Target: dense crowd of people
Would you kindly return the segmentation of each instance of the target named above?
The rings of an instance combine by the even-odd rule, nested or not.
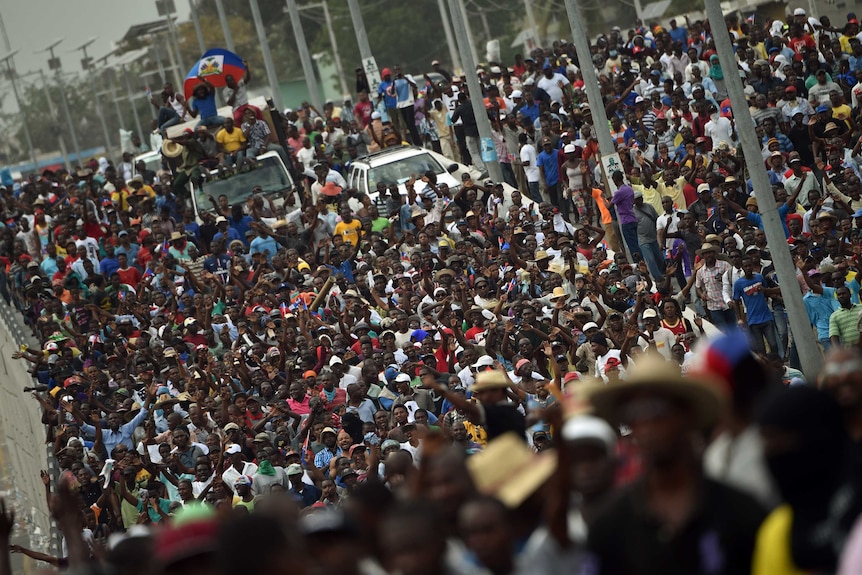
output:
[[[190,103],[165,86],[156,131],[194,116],[202,126],[165,142],[182,164],[156,171],[103,160],[73,171],[46,172],[0,190],[2,293],[40,342],[13,355],[26,363],[61,475],[42,474],[47,502],[65,541],[59,557],[10,543],[15,511],[0,507],[0,546],[56,566],[94,573],[341,573],[347,574],[674,573],[733,574],[859,573],[862,569],[862,356],[860,352],[860,108],[862,37],[854,14],[840,27],[797,8],[784,21],[727,17],[739,69],[722,69],[707,22],[615,28],[592,44],[592,62],[579,62],[570,43],[559,41],[508,63],[490,61],[477,70],[484,94],[468,94],[465,80],[435,62],[421,79],[392,66],[375,93],[358,71],[356,102],[274,111],[275,130],[247,102],[245,78],[225,90],[235,118],[216,116],[212,86],[202,85]],[[297,202],[292,189],[276,201],[255,190],[240,204],[219,196],[197,219],[185,184],[269,150],[281,153],[301,179]],[[405,144],[426,146],[475,169],[451,189],[433,171],[378,185],[371,197],[346,186],[347,169],[358,156]],[[591,111],[579,70],[584,64],[596,67],[622,169],[603,177]],[[724,82],[727,73],[743,76],[763,157],[742,157]],[[484,98],[505,182],[488,181],[471,98]],[[778,280],[802,291],[812,333],[790,334]],[[815,337],[826,356],[816,382],[803,377],[794,340]],[[775,208],[785,223],[786,244],[767,243],[760,212]],[[776,206],[757,207],[750,170],[767,169]],[[777,278],[770,254],[789,249],[797,266],[796,278]],[[10,572],[10,555],[0,551],[0,575]]]

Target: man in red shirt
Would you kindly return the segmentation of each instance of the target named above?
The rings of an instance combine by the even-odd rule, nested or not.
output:
[[[117,270],[122,284],[127,284],[135,288],[142,278],[140,272],[137,268],[128,266],[128,256],[124,253],[119,253],[117,256],[119,267]]]
[[[364,129],[370,121],[373,110],[373,106],[366,91],[360,91],[358,95],[358,101],[354,107],[353,111],[357,122],[362,129]]]

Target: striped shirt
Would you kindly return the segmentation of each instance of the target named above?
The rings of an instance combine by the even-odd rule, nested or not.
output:
[[[696,273],[696,278],[695,287],[703,290],[705,299],[704,303],[708,310],[716,311],[720,311],[728,309],[729,291],[729,275],[730,265],[726,262],[722,260],[716,260],[715,264],[712,268],[704,264]]]
[[[860,333],[859,329],[860,317],[860,312],[862,312],[862,305],[858,304],[854,304],[851,308],[847,309],[842,307],[833,312],[829,320],[829,337],[838,336],[842,344],[846,346],[856,345],[859,339]]]

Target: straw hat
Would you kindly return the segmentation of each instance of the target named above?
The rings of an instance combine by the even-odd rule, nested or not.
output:
[[[472,388],[473,393],[494,389],[503,389],[511,387],[511,383],[505,373],[500,370],[488,370],[477,374],[476,381]]]
[[[555,302],[562,298],[566,298],[568,295],[564,287],[556,287],[553,289],[553,293],[550,299],[551,302]]]
[[[179,402],[179,400],[173,397],[168,393],[163,393],[158,396],[158,399],[154,406],[154,409],[163,409],[166,407],[171,406]]]
[[[180,144],[174,141],[169,139],[165,139],[162,144],[162,153],[165,157],[170,158],[176,158],[182,155],[184,147]]]
[[[625,380],[594,389],[589,398],[595,413],[615,425],[620,423],[620,410],[634,394],[641,392],[673,397],[685,403],[689,411],[695,415],[697,426],[701,428],[707,428],[715,424],[720,414],[724,397],[720,383],[711,375],[689,372],[684,375],[680,372],[679,367],[659,356],[649,354],[640,359],[629,369]]]
[[[518,507],[542,486],[551,476],[556,468],[557,462],[556,452],[550,450],[535,454],[529,449],[523,439],[513,432],[509,432],[490,442],[485,450],[468,459],[467,465],[478,491],[484,494],[494,496],[508,507],[513,509]]]

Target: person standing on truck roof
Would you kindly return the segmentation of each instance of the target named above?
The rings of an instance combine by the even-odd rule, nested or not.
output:
[[[175,194],[180,197],[187,197],[186,184],[190,181],[198,185],[201,179],[201,171],[199,163],[205,156],[204,150],[195,138],[193,130],[186,128],[181,135],[171,139],[182,146],[182,163],[178,169],[173,184],[173,189]]]
[[[186,101],[183,103],[185,109],[192,118],[199,118],[198,126],[214,127],[223,125],[225,119],[218,115],[217,106],[215,100],[215,87],[203,78],[200,82],[194,87],[192,102]]]
[[[249,105],[248,100],[247,85],[251,80],[250,69],[246,60],[242,61],[246,68],[245,73],[242,78],[237,81],[234,76],[229,74],[225,76],[225,82],[226,86],[223,90],[222,94],[226,103],[232,107],[234,121],[237,126],[243,123],[245,109],[252,109],[256,117],[261,118],[261,112],[259,108]]]
[[[290,162],[286,152],[282,146],[276,142],[267,122],[256,117],[252,107],[247,107],[243,113],[243,120],[241,127],[246,139],[248,142],[247,153],[255,156],[260,155],[268,151],[274,151],[278,153],[286,167],[290,166]]]

